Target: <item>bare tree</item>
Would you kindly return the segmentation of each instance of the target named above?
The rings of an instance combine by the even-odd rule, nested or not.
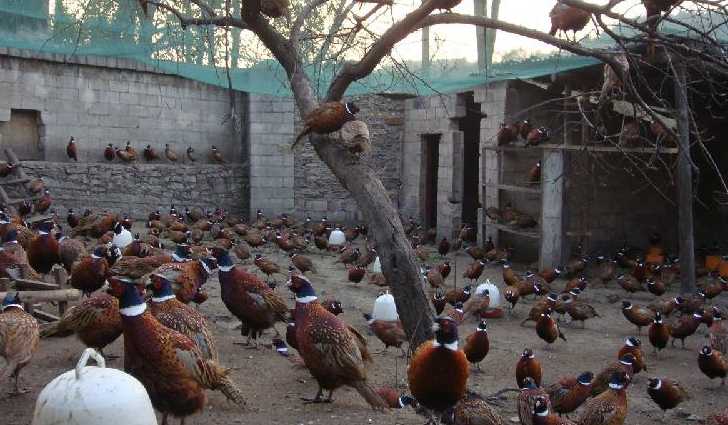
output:
[[[170,13],[184,29],[193,26],[211,26],[241,29],[245,35],[254,35],[285,70],[299,113],[304,117],[322,102],[340,101],[352,83],[368,76],[387,58],[396,44],[415,31],[434,25],[464,24],[521,35],[578,55],[594,57],[610,66],[616,82],[627,98],[641,108],[650,119],[663,126],[667,137],[678,140],[676,132],[651,105],[670,106],[659,93],[647,93],[643,82],[630,71],[649,59],[634,53],[628,44],[647,38],[671,61],[685,63],[687,58],[701,59],[701,71],[725,77],[728,72],[728,63],[717,39],[717,27],[726,21],[726,2],[707,0],[686,1],[679,7],[710,17],[709,23],[699,26],[683,23],[670,17],[673,7],[646,20],[630,18],[619,11],[625,0],[611,0],[599,5],[576,0],[561,0],[562,4],[588,12],[597,28],[613,38],[617,47],[611,50],[593,48],[539,31],[493,18],[436,12],[448,3],[443,0],[426,0],[400,19],[393,19],[381,33],[372,30],[372,22],[382,18],[391,1],[367,0],[367,14],[354,14],[354,0],[348,6],[343,2],[328,2],[324,0],[309,0],[289,6],[285,0],[225,0],[223,4],[205,0],[139,0],[144,7],[155,6],[158,12]],[[312,135],[309,139],[318,155],[353,197],[368,223],[376,243],[384,271],[396,300],[405,329],[414,347],[430,336],[431,311],[423,291],[420,270],[398,214],[380,180],[372,169],[326,135]],[[336,74],[321,99],[311,78],[305,71],[308,59],[338,63]],[[284,6],[287,15],[280,19],[269,19],[260,12],[272,3]],[[664,34],[656,30],[660,21],[673,23],[689,34]],[[629,29],[629,34],[615,30],[614,26]],[[626,63],[615,52],[627,57]],[[689,149],[684,154],[689,163]],[[355,49],[360,55],[350,54]]]

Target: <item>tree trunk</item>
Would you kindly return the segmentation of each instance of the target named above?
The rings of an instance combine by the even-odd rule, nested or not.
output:
[[[413,350],[424,341],[431,338],[432,312],[424,292],[421,272],[410,243],[406,236],[399,214],[389,197],[385,188],[373,169],[360,161],[330,138],[315,135],[312,140],[317,153],[333,172],[344,187],[352,195],[364,217],[370,232],[374,239],[384,275],[389,283],[404,328]]]

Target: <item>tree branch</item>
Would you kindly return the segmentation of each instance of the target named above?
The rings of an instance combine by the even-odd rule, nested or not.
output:
[[[302,10],[294,22],[291,30],[290,41],[293,46],[298,46],[299,38],[303,28],[304,28],[305,20],[308,19],[315,9],[320,6],[327,2],[329,0],[309,0],[304,6]]]
[[[218,16],[216,15],[205,18],[198,18],[190,16],[182,12],[178,9],[168,4],[169,3],[153,0],[148,0],[147,3],[155,6],[159,9],[165,10],[174,15],[178,20],[183,28],[191,25],[200,26],[210,25],[225,26],[230,26],[248,30],[250,28],[240,19],[230,16]]]
[[[349,85],[353,82],[363,78],[370,74],[384,57],[390,52],[394,45],[419,28],[418,24],[435,10],[441,2],[437,0],[427,0],[401,20],[392,25],[370,48],[361,60],[355,63],[346,63],[330,85],[326,98],[329,101],[341,99]]]

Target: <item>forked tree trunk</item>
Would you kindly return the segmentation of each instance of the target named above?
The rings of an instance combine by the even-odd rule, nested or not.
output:
[[[351,195],[362,213],[375,242],[384,275],[387,279],[412,350],[431,337],[432,311],[424,292],[421,272],[410,243],[405,234],[399,213],[392,203],[384,186],[372,168],[362,162],[334,140],[326,136],[312,135],[310,140],[319,157],[330,169],[342,185]],[[301,116],[305,116],[317,106],[311,87],[307,80],[294,74],[291,84]]]

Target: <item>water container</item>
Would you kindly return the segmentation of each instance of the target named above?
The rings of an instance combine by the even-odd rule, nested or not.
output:
[[[346,241],[346,238],[344,233],[341,229],[337,228],[331,232],[328,243],[330,244],[328,245],[344,245]]]
[[[384,293],[378,297],[375,301],[372,313],[372,317],[374,320],[393,321],[399,320],[399,318],[394,298],[390,293]]]
[[[106,368],[104,358],[93,349],[88,348],[83,353],[75,369],[68,371],[57,377],[42,390],[36,402],[32,425],[54,425],[58,424],[71,425],[157,425],[157,420],[149,396],[141,383],[130,375],[114,368]],[[99,366],[85,366],[91,356]]]

